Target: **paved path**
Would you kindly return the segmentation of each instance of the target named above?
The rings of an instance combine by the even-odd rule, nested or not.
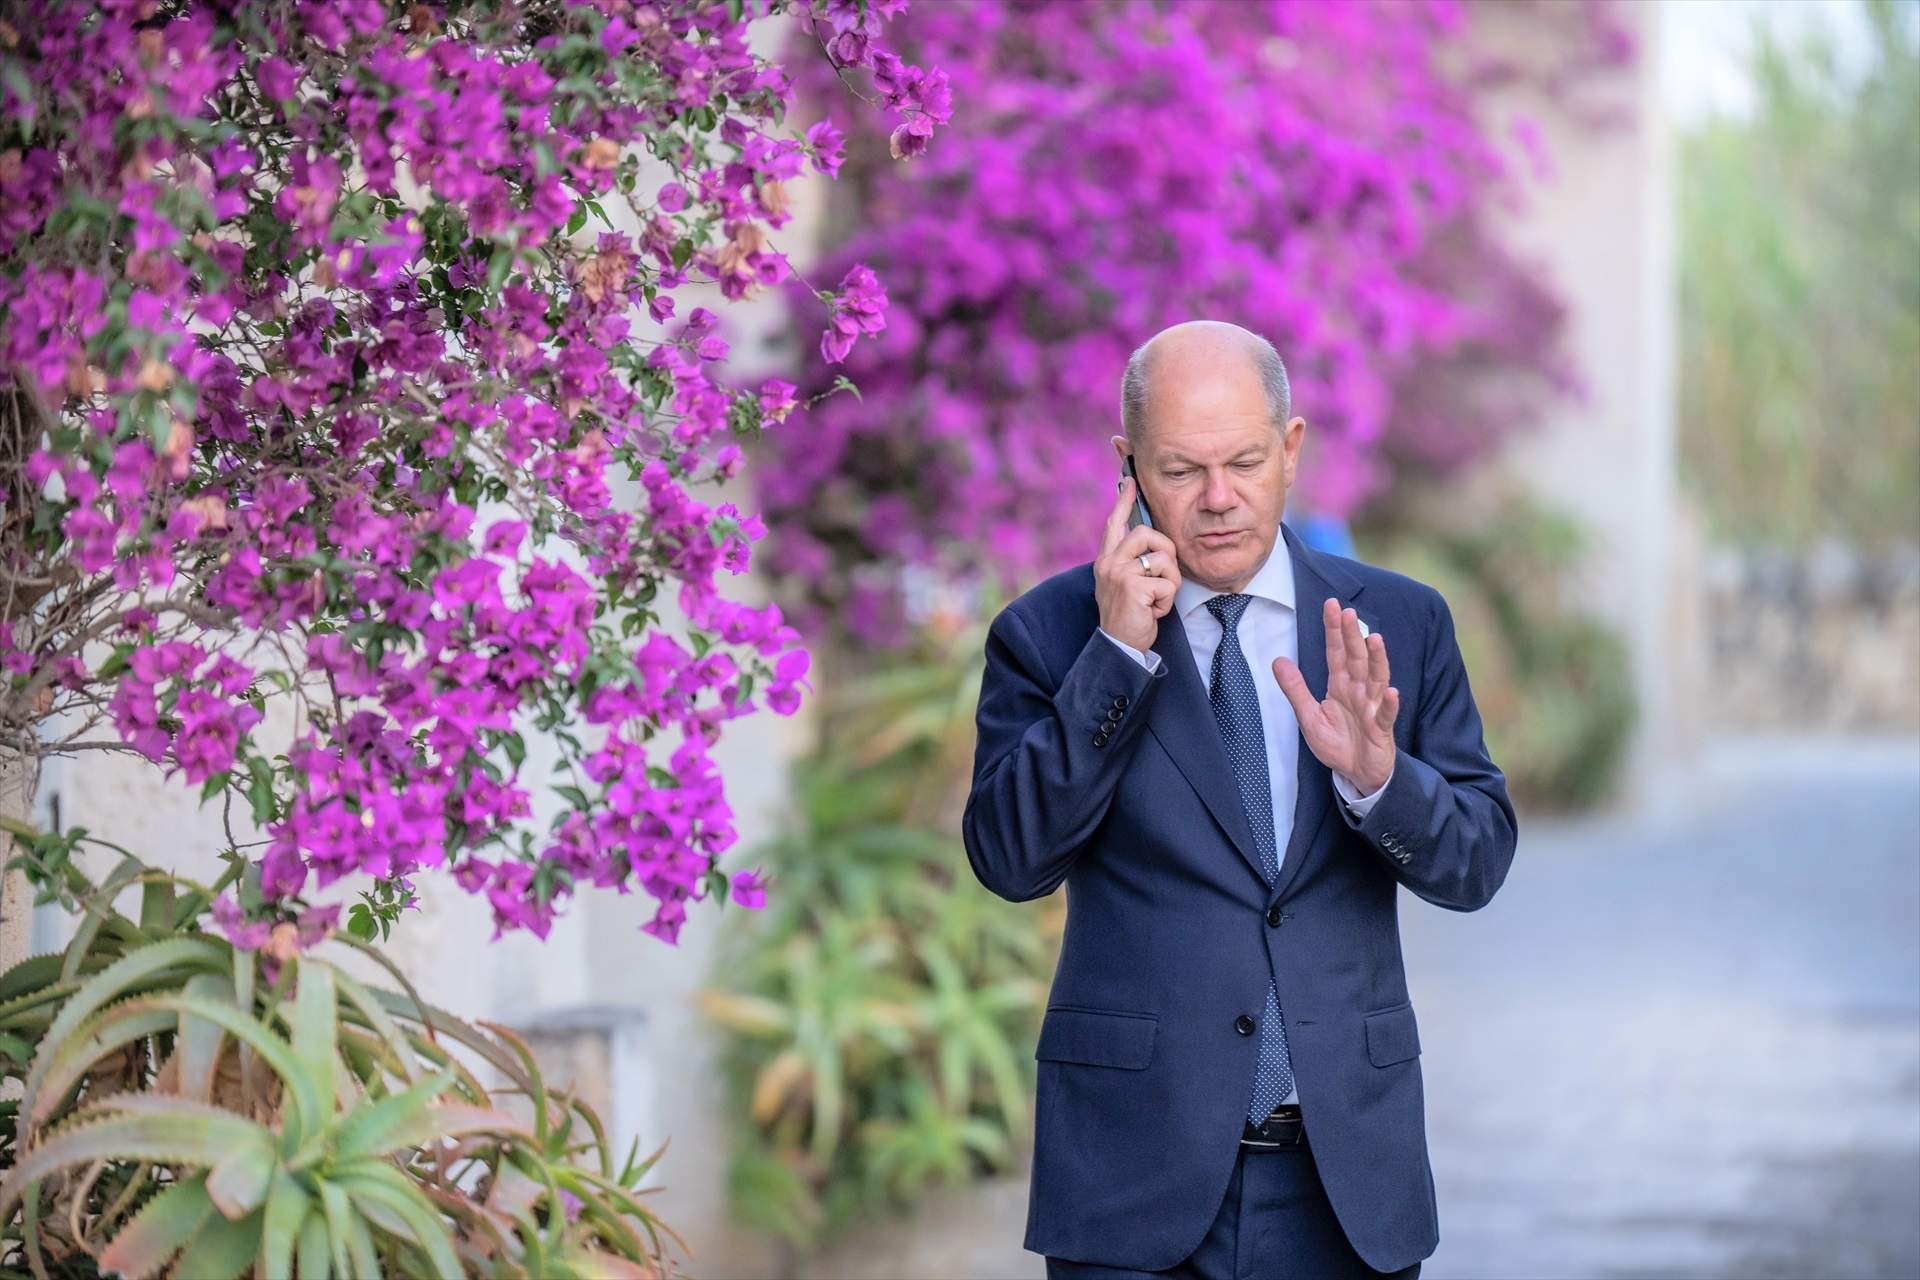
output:
[[[1442,1237],[1422,1280],[1920,1277],[1920,742],[1794,744],[1750,741],[1718,747],[1682,782],[1635,817],[1526,823],[1513,873],[1492,905],[1474,914],[1449,913],[1402,894],[1402,929],[1420,1029]],[[1027,1204],[1024,1173],[937,1200],[918,1215],[867,1233],[807,1268],[808,1277],[1041,1277],[1043,1261],[1019,1248]]]
[[[1402,925],[1421,1036],[1443,1240],[1424,1277],[1920,1277],[1920,742],[1878,744],[1737,743],[1714,750],[1697,777],[1637,818],[1528,826],[1509,882],[1484,911],[1460,916],[1403,899]]]

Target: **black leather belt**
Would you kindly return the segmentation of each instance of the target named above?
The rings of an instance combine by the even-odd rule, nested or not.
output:
[[[1307,1147],[1307,1139],[1299,1105],[1295,1103],[1277,1105],[1260,1126],[1243,1120],[1243,1135],[1241,1141],[1242,1146],[1266,1149]]]

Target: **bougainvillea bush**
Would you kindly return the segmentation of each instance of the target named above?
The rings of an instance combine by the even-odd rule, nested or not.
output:
[[[1480,6],[1443,2],[1010,0],[1004,3],[918,5],[892,28],[910,56],[945,69],[966,109],[906,177],[878,143],[849,145],[825,272],[869,263],[893,300],[885,332],[846,361],[863,394],[809,412],[807,430],[767,437],[768,465],[752,469],[784,598],[813,601],[800,626],[841,626],[868,644],[902,640],[903,568],[953,581],[995,574],[1002,594],[1087,557],[1114,487],[1119,378],[1129,351],[1163,326],[1192,318],[1229,319],[1270,337],[1289,366],[1295,410],[1309,419],[1310,453],[1295,500],[1326,514],[1361,515],[1405,478],[1443,475],[1527,427],[1575,384],[1559,344],[1562,307],[1549,285],[1499,243],[1496,224],[1547,161],[1535,123],[1494,124],[1486,90],[1497,81],[1565,103],[1631,54],[1631,40],[1605,3]],[[831,75],[806,69],[805,91],[828,93]],[[1491,41],[1484,28],[1497,23],[1519,39]]]
[[[754,711],[793,712],[809,661],[778,605],[747,607],[721,590],[765,532],[756,515],[694,496],[741,466],[741,446],[796,408],[793,382],[729,383],[717,314],[676,294],[704,282],[730,302],[795,277],[767,233],[788,221],[786,182],[838,167],[846,135],[828,117],[792,124],[793,76],[747,47],[755,20],[790,13],[807,56],[876,112],[896,154],[917,155],[949,113],[943,76],[901,62],[880,40],[903,0],[581,0],[293,4],[21,0],[0,5],[0,441],[6,460],[0,568],[0,750],[15,762],[92,749],[136,750],[212,803],[249,808],[268,838],[229,878],[218,916],[244,946],[297,919],[303,938],[328,918],[308,897],[350,873],[375,880],[347,923],[363,935],[391,922],[432,869],[490,900],[498,928],[545,931],[565,897],[588,885],[651,895],[650,933],[674,941],[693,898],[761,902],[759,878],[717,867],[736,834],[710,750],[725,723]],[[795,313],[832,364],[885,322],[875,273],[853,262]],[[56,832],[30,839],[29,864],[55,889],[73,840]],[[521,774],[529,730],[558,743],[558,781]],[[528,821],[536,789],[551,786],[561,803],[549,830]],[[293,740],[264,740],[270,701],[290,704]],[[676,635],[657,610],[669,590],[686,626]]]

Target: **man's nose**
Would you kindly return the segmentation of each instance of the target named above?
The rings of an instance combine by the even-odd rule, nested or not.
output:
[[[1216,473],[1210,476],[1203,498],[1204,505],[1210,511],[1228,511],[1237,504],[1237,497],[1225,473]]]

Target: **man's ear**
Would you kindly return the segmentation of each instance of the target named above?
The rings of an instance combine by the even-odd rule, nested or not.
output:
[[[1111,441],[1121,462],[1124,463],[1125,459],[1133,452],[1125,435],[1120,433],[1111,437]]]

